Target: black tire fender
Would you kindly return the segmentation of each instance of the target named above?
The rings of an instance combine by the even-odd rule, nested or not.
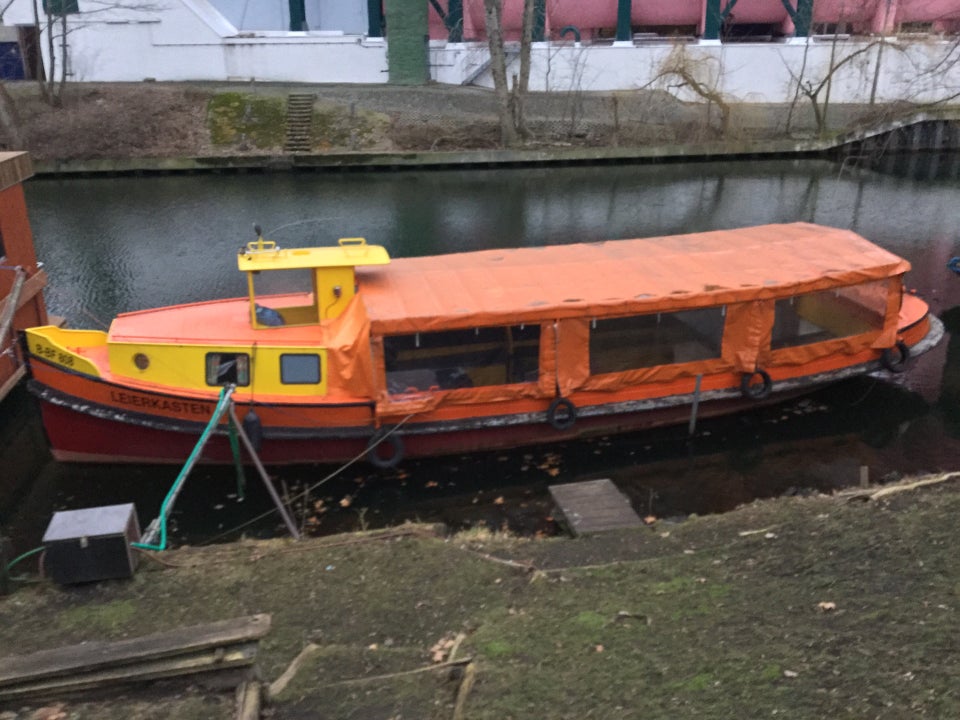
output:
[[[882,367],[892,373],[901,373],[905,370],[910,354],[908,346],[902,341],[897,341],[896,345],[892,348],[883,349],[880,360]]]
[[[404,459],[405,450],[402,438],[395,432],[389,433],[382,428],[370,438],[365,455],[366,459],[370,464],[379,469],[393,469]],[[378,452],[379,447],[384,444],[388,447],[389,454],[385,456]]]
[[[577,417],[577,409],[573,402],[566,398],[562,397],[556,397],[549,406],[546,414],[546,418],[550,425],[558,430],[566,430],[570,428],[575,424]]]
[[[741,392],[744,398],[754,400],[759,400],[767,398],[770,394],[772,390],[772,382],[768,373],[761,369],[757,369],[751,373],[742,373],[741,380]],[[762,381],[760,384],[755,384],[753,381],[758,375]]]

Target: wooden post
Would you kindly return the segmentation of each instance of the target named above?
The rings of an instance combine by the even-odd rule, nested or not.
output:
[[[701,393],[702,374],[697,374],[693,401],[692,405],[688,428],[688,436],[692,438],[695,433]]]

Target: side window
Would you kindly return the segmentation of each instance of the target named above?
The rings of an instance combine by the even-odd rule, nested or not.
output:
[[[390,393],[536,382],[538,378],[540,325],[516,325],[503,327],[489,327],[384,337],[384,348],[387,386]]]
[[[249,355],[242,353],[213,352],[206,355],[206,383],[211,386],[221,386],[232,384],[239,386],[248,386],[250,382],[249,367]]]
[[[719,306],[686,311],[594,320],[591,325],[589,350],[591,375],[606,374],[662,365],[683,363],[720,357],[726,307]]]
[[[280,359],[280,375],[282,384],[319,384],[321,379],[321,368],[320,357],[315,354],[281,354]]]
[[[837,338],[847,337],[882,330],[885,317],[889,285],[887,279],[855,286],[795,296],[776,301],[771,347],[777,349],[809,344]]]

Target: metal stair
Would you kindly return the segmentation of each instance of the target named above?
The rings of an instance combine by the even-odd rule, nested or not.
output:
[[[286,115],[286,133],[284,151],[288,153],[309,153],[312,149],[312,126],[313,106],[316,96],[312,94],[289,94],[287,98]]]

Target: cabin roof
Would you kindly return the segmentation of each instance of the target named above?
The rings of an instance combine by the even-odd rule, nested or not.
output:
[[[238,268],[243,271],[283,270],[296,269],[312,269],[322,267],[345,267],[390,264],[390,258],[383,246],[367,245],[362,238],[345,238],[340,240],[338,246],[311,248],[296,248],[288,249],[272,248],[260,250],[253,249],[257,244],[253,242],[238,254]]]
[[[910,269],[909,263],[852,232],[805,223],[793,223],[670,236],[531,248],[490,250],[425,257],[395,259],[389,268],[360,271],[361,294],[375,332],[405,332],[528,321],[544,316],[561,318],[588,315],[660,311],[790,295],[899,275]]]

